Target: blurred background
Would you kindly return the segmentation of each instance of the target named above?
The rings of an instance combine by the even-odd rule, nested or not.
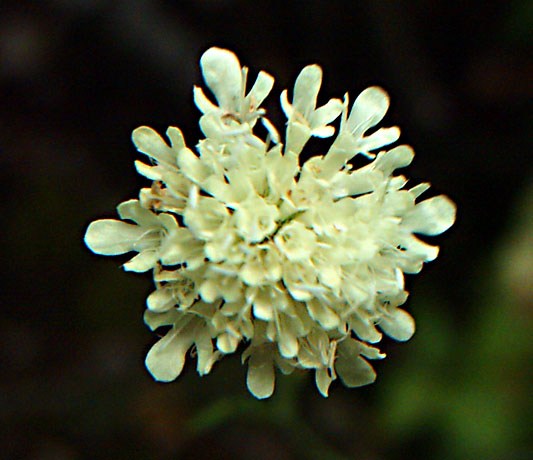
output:
[[[533,4],[532,0],[480,1],[385,1],[95,0],[3,1],[0,7],[0,156],[3,274],[0,331],[0,456],[7,459],[64,460],[89,459],[332,459],[396,460],[403,459],[533,459],[532,436],[533,210],[532,130],[533,62]],[[192,102],[192,85],[202,83],[198,63],[201,54],[213,44],[234,50],[253,76],[262,68],[276,77],[275,87],[265,106],[280,130],[283,123],[278,97],[283,88],[290,88],[303,65],[318,62],[326,73],[320,103],[349,91],[352,98],[369,85],[380,84],[391,94],[392,106],[382,126],[400,125],[403,142],[413,146],[417,155],[406,173],[413,183],[430,180],[434,194],[446,193],[459,205],[456,226],[431,241],[442,246],[440,257],[407,282],[411,295],[406,305],[417,321],[417,333],[411,341],[400,344],[386,338],[382,344],[388,358],[375,364],[379,379],[371,386],[350,390],[335,382],[327,400],[319,395],[311,373],[278,378],[276,393],[269,401],[256,401],[245,389],[245,372],[236,353],[216,365],[211,374],[200,379],[191,358],[177,383],[155,383],[143,366],[145,354],[157,338],[142,324],[144,301],[152,286],[150,274],[124,273],[119,266],[128,258],[95,257],[81,241],[90,220],[114,216],[117,203],[137,196],[139,188],[149,183],[137,175],[132,162],[140,157],[129,140],[133,128],[147,124],[162,132],[170,125],[180,126],[190,147],[199,139],[198,112]]]

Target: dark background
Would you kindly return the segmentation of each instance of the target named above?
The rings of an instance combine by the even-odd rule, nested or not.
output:
[[[58,0],[0,3],[0,186],[2,190],[2,318],[0,322],[0,457],[10,459],[368,459],[531,459],[531,385],[533,281],[532,79],[533,5],[532,1],[281,1],[209,0],[159,1]],[[382,125],[402,127],[402,142],[412,144],[417,154],[406,174],[415,182],[429,180],[435,193],[447,193],[458,205],[458,221],[445,235],[431,239],[442,247],[438,260],[407,281],[411,296],[406,306],[417,320],[417,335],[405,344],[383,341],[388,358],[375,364],[379,379],[369,387],[350,390],[335,382],[327,400],[319,396],[310,373],[278,378],[276,393],[269,401],[256,401],[245,389],[245,371],[237,355],[224,358],[207,377],[198,377],[191,359],[177,383],[156,384],[143,366],[144,355],[156,339],[142,323],[145,296],[150,292],[151,276],[123,272],[119,265],[128,259],[95,257],[81,242],[89,221],[114,216],[117,203],[134,197],[147,181],[137,176],[132,161],[141,157],[130,142],[131,130],[145,124],[164,132],[168,125],[180,126],[190,147],[199,139],[198,112],[192,103],[192,85],[202,83],[197,60],[213,44],[234,50],[253,76],[262,68],[277,78],[266,107],[281,132],[283,122],[278,97],[283,88],[290,88],[303,65],[318,62],[325,74],[320,103],[349,91],[352,99],[367,86],[379,84],[391,94],[392,106]]]

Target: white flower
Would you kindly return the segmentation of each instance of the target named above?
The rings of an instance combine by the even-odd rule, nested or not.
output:
[[[393,175],[395,170],[409,165],[414,157],[413,149],[404,145],[374,153],[399,139],[399,128],[381,128],[366,137],[365,133],[382,120],[390,103],[386,92],[374,86],[362,92],[349,111],[348,96],[316,108],[323,71],[316,65],[305,67],[296,80],[291,104],[285,90],[280,99],[288,119],[285,148],[260,105],[272,88],[274,78],[262,71],[249,93],[245,94],[247,71],[232,52],[213,47],[201,57],[202,74],[218,105],[210,101],[199,87],[194,89],[195,103],[201,111],[200,125],[205,136],[198,144],[196,153],[187,147],[179,128],[168,128],[169,145],[151,127],[136,128],[132,138],[138,150],[150,157],[150,164],[135,162],[138,172],[153,181],[152,186],[141,190],[139,200],[130,200],[118,206],[119,220],[98,220],[89,225],[84,241],[93,252],[110,256],[137,250],[138,254],[123,267],[136,271],[153,270],[155,289],[146,300],[145,322],[153,331],[163,325],[172,327],[149,351],[145,365],[157,380],[170,381],[180,376],[188,350],[195,349],[198,373],[207,375],[215,362],[244,342],[248,345],[242,356],[248,366],[247,387],[258,398],[267,398],[274,392],[276,369],[287,375],[295,369],[314,369],[317,388],[326,397],[331,383],[338,377],[349,388],[374,382],[376,375],[368,360],[385,357],[374,346],[385,334],[399,341],[409,340],[415,329],[413,317],[399,307],[407,300],[403,274],[420,272],[424,262],[435,260],[439,249],[417,238],[416,234],[438,235],[454,223],[456,207],[445,195],[417,201],[430,184],[405,188],[407,178]],[[298,156],[311,136],[330,137],[336,132],[331,123],[342,114],[338,134],[327,152],[300,165]],[[348,161],[360,153],[373,160],[355,171]],[[253,129],[259,118],[269,131],[265,140],[257,136]]]

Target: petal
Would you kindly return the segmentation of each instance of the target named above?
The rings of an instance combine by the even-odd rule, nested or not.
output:
[[[392,143],[399,139],[400,135],[400,129],[396,127],[392,127],[390,128],[382,128],[374,133],[367,137],[363,137],[358,144],[358,149],[361,153],[366,154],[371,151]]]
[[[299,346],[295,333],[293,329],[292,325],[285,315],[280,315],[277,341],[278,339],[278,346],[280,354],[285,358],[290,358],[294,357],[298,354]]]
[[[214,94],[218,102],[220,107],[233,112],[239,112],[241,99],[243,95],[241,66],[238,59],[234,53],[228,50],[215,47],[211,47],[202,56],[200,62],[204,79],[206,84]]]
[[[148,209],[143,208],[140,204],[139,200],[134,199],[121,203],[117,208],[118,213],[122,220],[128,219],[133,221],[142,226],[148,226],[157,227],[161,226],[157,217],[158,216]]]
[[[293,111],[292,105],[289,103],[288,98],[288,94],[287,90],[283,90],[280,96],[280,101],[282,108],[283,111],[288,119],[291,119]]]
[[[107,219],[92,222],[88,227],[84,239],[85,243],[95,254],[110,255],[117,255],[132,251],[135,244],[145,233],[147,230],[139,226],[115,220]]]
[[[172,127],[167,128],[166,134],[169,139],[170,139],[172,148],[176,151],[178,151],[186,147],[182,132],[179,128],[170,126]]]
[[[273,299],[268,297],[265,293],[259,293],[256,297],[253,302],[253,314],[255,318],[260,319],[266,321],[271,321],[274,316],[274,309],[272,303]]]
[[[146,357],[145,364],[147,368],[154,378],[159,381],[168,382],[177,378],[180,374],[184,365],[186,353],[193,343],[193,339],[190,334],[183,334],[180,330],[173,328],[151,348]]]
[[[319,368],[322,364],[320,357],[317,352],[313,351],[306,347],[300,347],[297,359],[298,359],[298,365],[304,368],[313,369]]]
[[[315,374],[315,380],[317,387],[319,391],[324,397],[328,397],[329,387],[333,379],[328,372],[328,368],[323,367],[316,369]]]
[[[361,348],[360,354],[365,357],[371,359],[382,359],[386,357],[386,353],[381,353],[379,349],[368,345],[363,342],[359,342],[359,344]]]
[[[204,114],[216,111],[220,109],[208,99],[205,95],[201,87],[194,86],[193,90],[193,94],[194,102],[198,109]]]
[[[426,262],[434,260],[438,255],[439,251],[439,247],[430,245],[420,240],[413,235],[409,235],[411,236],[401,241],[401,245],[405,247],[407,250],[405,254],[406,258],[411,259],[415,259],[420,260]]]
[[[261,122],[270,135],[271,138],[274,143],[274,144],[278,144],[280,141],[280,136],[277,130],[273,124],[266,118],[265,117],[261,117]]]
[[[290,374],[294,371],[295,367],[296,366],[292,360],[284,358],[280,356],[275,356],[275,362],[277,367],[284,375],[288,375]]]
[[[382,337],[382,335],[375,327],[372,321],[369,319],[361,317],[359,314],[355,313],[350,316],[348,322],[350,327],[360,339],[370,343],[376,343],[380,341]]]
[[[414,208],[414,199],[410,193],[406,190],[400,190],[387,193],[383,201],[383,211],[386,215],[395,216],[400,216],[408,212]]]
[[[270,75],[264,71],[260,71],[255,82],[250,91],[246,97],[245,101],[248,106],[253,109],[257,109],[268,95],[272,89],[274,82],[274,78]]]
[[[415,322],[411,315],[402,309],[396,308],[394,311],[381,319],[378,324],[381,329],[389,336],[399,341],[407,341],[412,337],[415,331]]]
[[[203,327],[201,331],[197,331],[195,339],[195,343],[197,352],[197,370],[200,375],[204,375],[209,373],[211,369],[219,354],[213,352],[213,346],[211,338],[208,332],[207,328]]]
[[[316,128],[311,130],[311,135],[316,137],[325,138],[333,136],[335,132],[335,128],[332,126],[320,126]]]
[[[382,88],[374,86],[366,89],[358,96],[353,105],[349,116],[344,127],[355,135],[360,136],[369,128],[374,126],[382,120],[388,109],[390,101],[387,93]]]
[[[416,200],[419,196],[430,188],[430,184],[428,183],[421,183],[409,189],[409,191],[413,196]]]
[[[247,284],[252,286],[256,286],[260,284],[265,278],[265,268],[260,262],[256,261],[250,261],[245,263],[242,267],[240,271],[240,276],[243,281]]]
[[[337,348],[338,354],[335,364],[335,368],[340,378],[347,387],[356,387],[366,385],[375,381],[376,373],[370,364],[364,359],[360,355],[363,350],[362,343],[350,338],[347,338],[339,343]]]
[[[314,111],[311,116],[310,119],[311,128],[327,125],[333,121],[341,114],[343,106],[341,99],[330,99],[328,103]]]
[[[150,310],[145,310],[143,317],[145,324],[149,327],[151,331],[154,331],[161,326],[171,325],[175,324],[178,318],[182,314],[175,309],[173,309],[163,313],[157,313]]]
[[[202,244],[199,240],[195,240],[188,228],[180,228],[168,233],[168,234],[163,237],[159,251],[161,262],[165,265],[173,265],[183,263],[189,254],[190,256],[192,249],[201,250]]]
[[[338,316],[331,309],[324,305],[317,299],[312,299],[306,303],[310,316],[316,321],[323,327],[328,330],[334,328],[338,326],[340,321]]]
[[[307,66],[301,71],[296,80],[294,88],[293,101],[293,109],[306,118],[311,115],[316,106],[317,97],[322,81],[322,70],[317,64]]]
[[[456,206],[447,196],[442,195],[425,200],[416,205],[414,209],[403,217],[402,225],[408,227],[412,232],[430,235],[437,235],[447,230],[454,223],[456,215]]]
[[[205,302],[210,303],[214,302],[219,296],[219,292],[216,281],[212,279],[208,279],[203,282],[199,289],[199,293],[202,298]]]
[[[376,378],[376,374],[373,368],[365,359],[358,355],[354,360],[350,361],[339,358],[335,365],[336,370],[343,383],[350,388],[362,386],[370,384],[374,382]]]
[[[144,176],[151,180],[162,180],[162,176],[160,167],[154,166],[150,166],[145,164],[138,160],[137,159],[134,163],[137,171],[139,174]]]
[[[268,355],[265,350],[262,352],[254,350],[252,353],[248,363],[247,382],[247,387],[252,394],[259,399],[269,398],[273,394],[275,383],[275,373],[272,361],[272,357]]]
[[[159,256],[158,251],[152,250],[144,250],[123,265],[123,268],[128,271],[140,272],[144,272],[154,267],[159,260]]]
[[[158,289],[150,294],[147,298],[147,308],[153,311],[161,313],[169,310],[175,306],[176,302],[174,299],[173,294],[171,289]]]
[[[142,126],[134,130],[132,134],[132,139],[138,151],[144,153],[160,162],[171,164],[175,164],[176,159],[175,154],[159,134],[151,128],[146,126]]]
[[[235,352],[236,349],[239,343],[239,339],[233,335],[229,333],[223,333],[217,337],[217,348],[223,353],[227,354]]]
[[[361,195],[373,190],[381,183],[384,182],[383,172],[365,168],[361,168],[348,175],[338,177],[343,179],[341,186],[343,184],[347,196]]]
[[[200,184],[206,179],[209,174],[209,171],[205,164],[189,149],[185,148],[180,150],[178,154],[177,163],[181,171],[192,181],[198,184]]]
[[[386,152],[380,153],[373,164],[375,168],[383,171],[384,175],[388,176],[395,170],[406,166],[410,164],[414,157],[414,151],[409,145],[401,145]]]
[[[295,154],[299,154],[302,150],[304,146],[311,137],[311,129],[307,126],[301,123],[293,122],[288,124],[286,135],[286,139],[285,152],[290,151],[294,152]]]

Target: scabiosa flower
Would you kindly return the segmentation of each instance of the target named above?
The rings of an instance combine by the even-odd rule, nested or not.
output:
[[[151,349],[146,358],[147,368],[158,381],[172,381],[180,375],[188,351],[196,356],[199,375],[208,374],[216,361],[245,344],[242,360],[247,363],[247,387],[259,399],[273,394],[276,368],[286,375],[297,369],[314,369],[318,390],[326,397],[331,383],[338,376],[348,388],[373,383],[376,374],[368,361],[385,357],[375,346],[384,333],[401,342],[409,339],[415,331],[414,319],[399,307],[407,300],[403,275],[420,272],[423,263],[435,259],[439,249],[417,238],[414,234],[437,235],[448,229],[455,220],[456,206],[444,195],[416,202],[429,185],[424,183],[406,189],[407,178],[393,172],[410,164],[414,154],[410,146],[402,145],[386,150],[386,146],[398,140],[400,133],[397,127],[379,129],[368,135],[364,134],[382,120],[390,102],[383,89],[371,86],[359,95],[350,109],[347,95],[316,108],[323,73],[318,65],[304,67],[296,81],[291,101],[284,90],[280,101],[288,120],[284,146],[261,104],[272,89],[274,79],[263,71],[246,94],[247,71],[231,51],[211,47],[200,59],[203,76],[216,101],[210,100],[199,87],[194,88],[194,101],[202,113],[199,124],[205,136],[196,146],[197,153],[187,147],[179,128],[167,129],[168,143],[150,127],[139,127],[132,134],[136,148],[149,157],[149,163],[135,162],[138,172],[154,182],[150,188],[141,189],[139,198],[118,205],[119,220],[97,220],[89,225],[84,242],[95,253],[109,255],[138,252],[123,268],[138,272],[152,270],[156,289],[148,297],[144,321],[153,330],[166,325],[171,329]],[[340,116],[339,132],[327,152],[300,164],[299,155],[311,136],[332,137],[336,129],[330,124]],[[349,161],[360,153],[370,160],[366,166],[354,170]],[[259,119],[267,131],[266,140],[257,136],[253,130]]]

